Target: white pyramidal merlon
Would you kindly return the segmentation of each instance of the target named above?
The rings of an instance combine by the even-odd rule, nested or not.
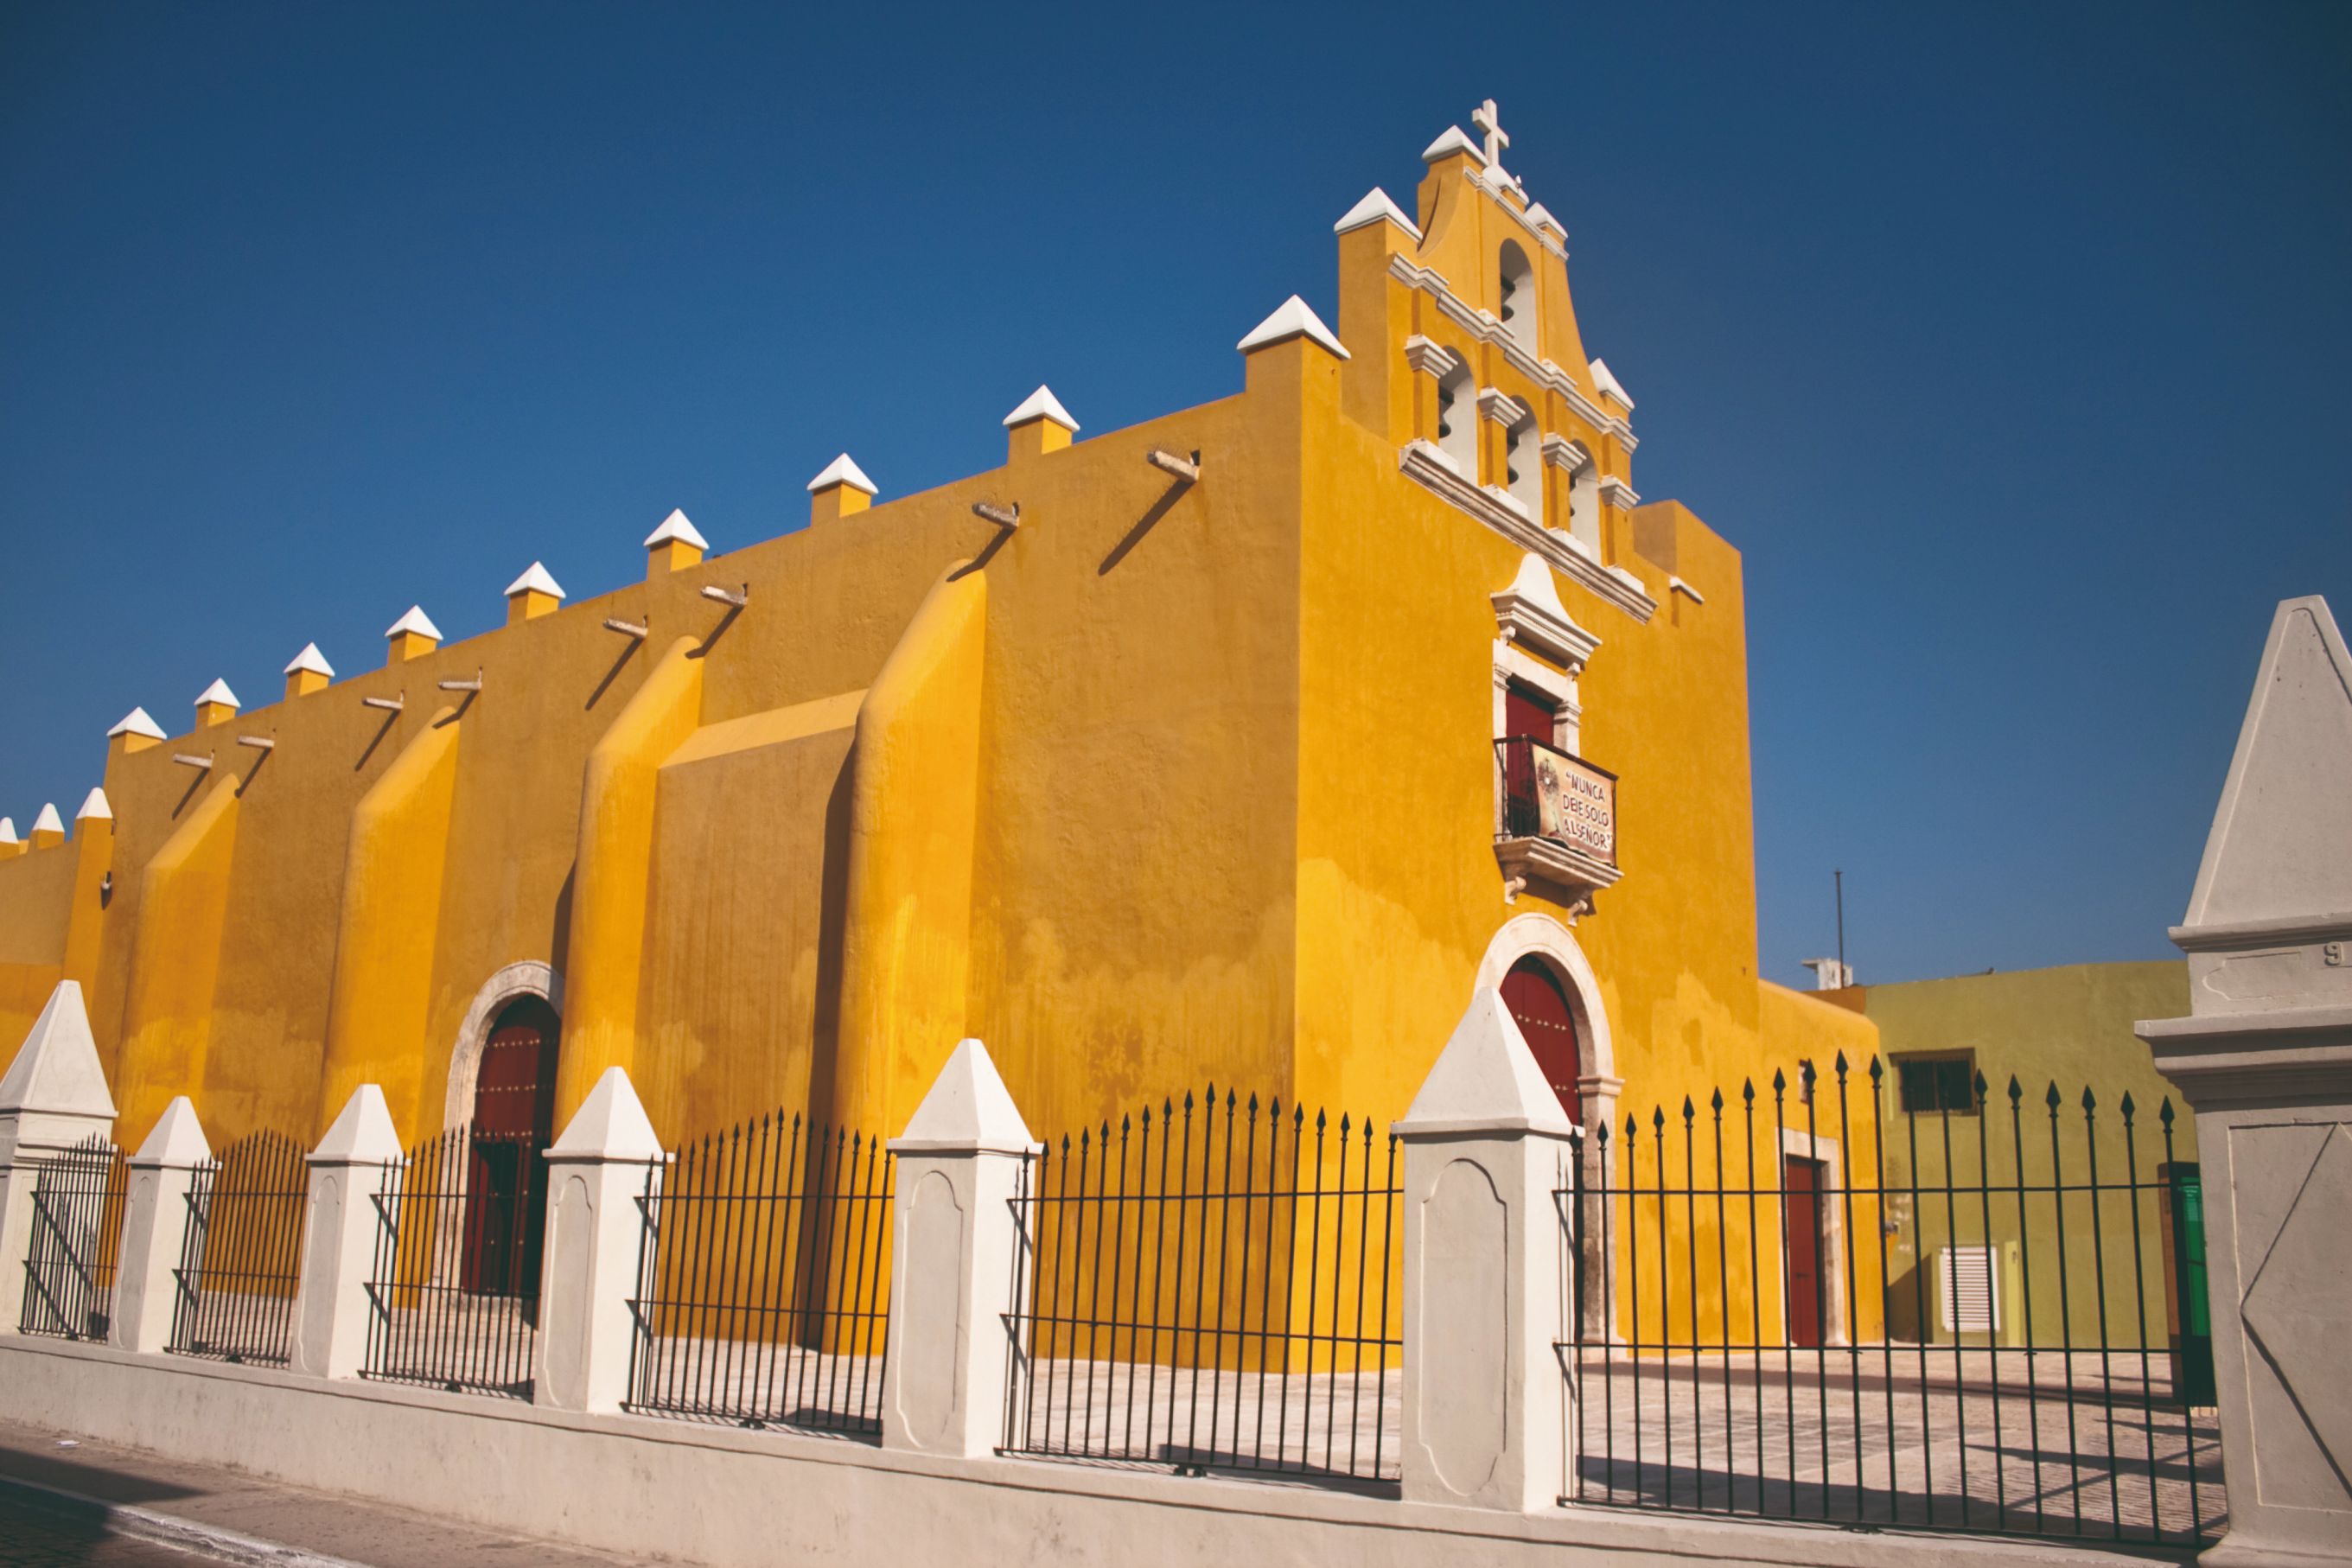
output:
[[[558,599],[564,598],[564,592],[541,562],[534,561],[529,568],[504,590],[504,596],[510,597],[525,592],[535,592]]]
[[[78,823],[84,820],[113,820],[110,805],[101,787],[92,787],[78,811],[75,819]]]
[[[681,509],[674,509],[644,542],[643,548],[650,549],[666,542],[676,542],[706,551],[709,549],[709,542],[691,522]],[[509,587],[509,594],[517,590]]]
[[[1598,390],[1614,396],[1630,410],[1635,405],[1622,385],[1601,360],[1596,358],[1591,362],[1591,373]]]
[[[1384,220],[1393,222],[1412,235],[1418,243],[1423,237],[1423,231],[1381,187],[1374,187],[1334,225],[1334,233],[1341,234]]]
[[[135,707],[106,732],[108,739],[128,735],[160,741],[166,738],[165,733],[142,707]]]
[[[1046,385],[1042,384],[1003,419],[1003,426],[1008,428],[1039,418],[1048,419],[1075,434],[1081,427]]]
[[[215,679],[195,700],[197,705],[222,704],[234,708],[242,706],[238,699],[223,679]]]
[[[1343,360],[1352,357],[1337,337],[1299,296],[1295,294],[1239,342],[1236,348],[1243,353],[1276,343],[1303,335]]]
[[[835,485],[845,485],[870,495],[877,493],[877,488],[848,454],[844,452],[830,463],[808,485],[808,491],[814,493]]]
[[[114,1118],[116,1111],[99,1058],[79,982],[59,981],[0,1079],[0,1111],[33,1111],[97,1120]]]
[[[1530,204],[1524,215],[1529,224],[1540,229],[1547,228],[1564,240],[1566,237],[1565,227],[1540,202]]]
[[[37,834],[45,831],[62,834],[64,830],[63,822],[54,803],[46,803],[37,816],[33,825],[33,832]]]
[[[308,643],[282,672],[290,675],[299,672],[314,673],[331,680],[335,673],[315,642]]]
[[[22,842],[18,837],[12,817],[0,816],[0,845],[14,845]]]
[[[385,630],[386,638],[404,634],[419,635],[438,643],[442,638],[442,634],[419,605],[414,605]]]
[[[1424,151],[1423,156],[1425,163],[1433,163],[1455,152],[1467,152],[1483,165],[1486,161],[1486,153],[1458,125],[1451,126]]]

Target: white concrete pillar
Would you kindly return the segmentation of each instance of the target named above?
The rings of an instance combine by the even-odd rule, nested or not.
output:
[[[295,1308],[291,1370],[310,1375],[341,1379],[356,1378],[362,1363],[373,1308],[365,1286],[376,1262],[379,1241],[398,1217],[383,1212],[377,1201],[386,1171],[402,1163],[404,1152],[379,1085],[361,1084],[308,1160],[309,1185],[302,1258]]]
[[[117,1348],[160,1354],[168,1343],[181,1291],[174,1274],[182,1260],[190,1215],[190,1200],[199,1167],[212,1161],[212,1153],[189,1098],[175,1097],[131,1162],[109,1340]]]
[[[1403,1141],[1402,1484],[1406,1500],[1526,1512],[1556,1506],[1563,1494],[1573,1423],[1555,1344],[1567,1334],[1572,1281],[1558,1193],[1572,1188],[1570,1124],[1496,990],[1481,987],[1396,1130]]]
[[[624,1068],[607,1068],[556,1142],[544,1153],[551,1168],[541,1299],[541,1331],[535,1346],[534,1404],[573,1412],[617,1412],[627,1397],[635,1326],[629,1301],[636,1294],[646,1227],[643,1201],[666,1153]]]
[[[25,1266],[32,1232],[33,1196],[38,1164],[96,1134],[111,1134],[116,1111],[95,1048],[79,983],[60,981],[0,1080],[0,1334],[17,1333],[25,1286]]]
[[[884,1447],[964,1457],[989,1456],[1000,1441],[1012,1340],[1017,1189],[1024,1161],[1040,1151],[980,1039],[961,1041],[899,1138],[887,1145],[896,1160],[891,1286],[883,1415]]]
[[[2230,1528],[2202,1564],[2352,1563],[2352,1247],[2346,1216],[2352,1214],[2352,658],[2324,599],[2312,596],[2279,605],[2185,920],[2170,935],[2188,955],[2192,1015],[2138,1024],[2156,1062],[2194,1107],[2208,1234],[2209,1294]]]

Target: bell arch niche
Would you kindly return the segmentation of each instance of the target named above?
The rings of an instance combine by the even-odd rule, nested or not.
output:
[[[1604,1325],[1610,1342],[1618,1341],[1613,1266],[1604,1234],[1605,1190],[1613,1179],[1616,1152],[1591,1133],[1614,1122],[1623,1079],[1616,1073],[1612,1031],[1594,972],[1569,928],[1550,915],[1531,911],[1505,921],[1491,940],[1477,972],[1473,992],[1493,988],[1519,1022],[1523,1005],[1534,1013],[1520,1027],[1549,1083],[1567,1047],[1574,1051],[1573,1100],[1556,1084],[1564,1109],[1588,1134],[1581,1147],[1587,1195],[1579,1216],[1578,1301],[1586,1325]],[[1544,1016],[1556,1005],[1566,1011],[1566,1022]]]

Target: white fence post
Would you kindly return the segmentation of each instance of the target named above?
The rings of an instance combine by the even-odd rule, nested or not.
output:
[[[992,1454],[1000,1437],[1010,1355],[1018,1223],[1014,1206],[1024,1162],[1039,1150],[981,1041],[969,1037],[959,1044],[899,1138],[887,1145],[897,1161],[893,1209],[893,1258],[883,1411],[884,1447],[969,1457]]]
[[[366,1292],[379,1238],[397,1218],[380,1213],[377,1198],[385,1171],[403,1163],[404,1150],[379,1085],[362,1084],[308,1159],[309,1184],[302,1260],[294,1312],[295,1330],[290,1360],[292,1370],[315,1376],[341,1379],[356,1378],[363,1363],[368,1330],[374,1308]]]
[[[666,1153],[624,1068],[608,1068],[545,1157],[551,1167],[541,1295],[541,1330],[535,1347],[533,1402],[541,1405],[578,1412],[616,1412],[626,1398],[635,1327],[630,1307],[646,1240],[646,1215],[642,1206],[649,1177]]]
[[[1559,1504],[1570,1458],[1571,1411],[1555,1343],[1561,1338],[1572,1286],[1557,1192],[1571,1185],[1571,1126],[1496,992],[1481,987],[1396,1130],[1403,1140],[1402,1484],[1406,1500],[1528,1512]]]
[[[109,1342],[124,1350],[154,1353],[167,1348],[181,1289],[194,1282],[175,1282],[174,1271],[181,1259],[190,1215],[190,1201],[197,1170],[212,1157],[191,1100],[184,1095],[173,1100],[131,1162]]]
[[[38,1164],[95,1134],[110,1134],[116,1113],[98,1057],[78,982],[59,981],[0,1082],[0,1334],[18,1333],[32,1226],[34,1192]]]
[[[2137,1024],[2157,1065],[2194,1107],[2208,1240],[2208,1293],[2230,1528],[2202,1564],[2352,1563],[2352,655],[2324,599],[2313,596],[2279,605],[2185,918],[2169,934],[2187,955],[2191,1016]]]

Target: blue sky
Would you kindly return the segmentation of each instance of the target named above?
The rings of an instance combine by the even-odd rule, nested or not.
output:
[[[1489,94],[1502,102],[1515,170],[1568,226],[1580,324],[1638,400],[1638,489],[1687,501],[1746,553],[1764,974],[1793,983],[1831,941],[1831,868],[1846,870],[1849,953],[1869,980],[2168,953],[2274,601],[2321,591],[2351,620],[2352,7],[1608,5],[1112,9],[567,5],[123,7],[16,2],[0,8],[0,807],[24,829],[44,799],[69,812],[102,770],[102,731],[136,702],[176,730],[215,674],[258,704],[308,639],[349,672],[380,660],[382,628],[415,600],[455,638],[496,624],[504,583],[538,557],[579,597],[640,573],[639,537],[677,505],[723,550],[798,524],[809,475],[845,446],[889,494],[920,489],[998,459],[1001,414],[1042,379],[1095,431],[1235,391],[1234,340],[1290,291],[1331,310],[1334,219],[1375,183],[1409,203],[1422,146]]]

